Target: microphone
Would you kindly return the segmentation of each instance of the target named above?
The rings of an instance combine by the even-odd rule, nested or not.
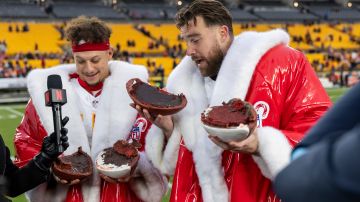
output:
[[[58,152],[61,153],[64,151],[60,138],[61,136],[61,128],[63,127],[62,123],[62,119],[61,106],[65,104],[67,102],[66,91],[65,89],[62,89],[62,81],[60,76],[56,74],[52,74],[54,75],[49,75],[47,79],[47,86],[48,90],[45,93],[45,105],[52,108],[54,127],[54,132],[56,135],[57,142],[58,148]]]

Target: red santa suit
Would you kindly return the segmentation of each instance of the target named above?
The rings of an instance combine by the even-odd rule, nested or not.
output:
[[[144,81],[148,79],[147,71],[144,67],[123,62],[109,62],[110,75],[105,79],[100,96],[93,96],[84,89],[76,78],[71,79],[70,75],[76,71],[75,65],[63,65],[43,70],[33,70],[28,76],[28,89],[32,100],[27,105],[23,119],[16,131],[15,140],[15,145],[17,153],[16,164],[22,167],[39,152],[44,137],[53,131],[53,122],[51,108],[45,106],[44,93],[47,89],[47,76],[51,74],[59,74],[62,79],[63,87],[67,93],[67,104],[62,106],[62,115],[71,118],[65,128],[68,128],[69,148],[64,152],[65,156],[76,152],[79,146],[92,157],[94,165],[97,156],[103,149],[110,147],[119,139],[135,138],[143,142],[148,129],[151,124],[141,117],[137,116],[137,112],[128,105],[132,102],[127,93],[125,85],[129,79],[136,77]],[[101,180],[94,166],[94,176],[80,184],[72,186],[57,184],[55,188],[48,189],[48,184],[45,183],[26,193],[27,198],[31,201],[42,202],[56,201],[77,202],[118,202],[143,201],[159,201],[166,190],[166,180],[151,164],[145,154],[141,151],[139,163],[134,173],[142,177],[134,178],[128,183],[109,183]]]
[[[146,138],[146,152],[153,164],[165,174],[174,175],[171,197],[170,201],[201,201],[210,202],[243,201],[248,202],[275,201],[279,200],[272,191],[270,180],[287,164],[291,149],[291,145],[296,144],[303,136],[304,132],[308,130],[328,108],[331,104],[330,100],[309,63],[301,52],[288,47],[289,35],[281,30],[273,30],[265,33],[245,32],[235,38],[224,59],[216,81],[202,77],[196,65],[189,57],[185,57],[170,75],[167,85],[167,91],[178,94],[184,93],[188,101],[187,106],[173,117],[174,125],[173,133],[165,146],[164,136],[159,128],[153,125]],[[222,101],[227,101],[233,98],[240,98],[253,104],[261,118],[263,127],[258,128],[259,150],[260,156],[241,153],[235,153],[224,151],[210,140],[207,133],[202,127],[200,115],[208,106],[221,105]]]

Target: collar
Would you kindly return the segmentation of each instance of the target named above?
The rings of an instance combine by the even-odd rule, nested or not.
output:
[[[81,79],[77,73],[73,73],[69,75],[70,77],[70,79],[77,78],[78,81],[81,87],[82,87],[88,92],[96,97],[100,95],[101,93],[101,91],[103,87],[103,82],[99,82],[98,84],[91,86]],[[94,95],[94,91],[95,93],[96,92],[95,95]],[[98,92],[95,91],[100,91]]]

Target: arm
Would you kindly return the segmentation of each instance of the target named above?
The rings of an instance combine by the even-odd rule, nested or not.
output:
[[[275,180],[275,190],[280,197],[286,201],[335,201],[360,201],[360,176],[358,171],[360,170],[360,163],[354,155],[360,152],[360,124],[335,138],[323,140],[308,148],[307,152],[295,160],[282,171],[278,175]]]
[[[166,175],[172,175],[175,169],[180,140],[181,138],[180,132],[178,128],[174,126],[173,117],[169,115],[170,116],[166,116],[158,115],[156,117],[152,117],[146,109],[143,109],[139,106],[135,106],[134,104],[130,105],[137,110],[141,116],[145,117],[152,125],[147,134],[145,142],[146,142],[145,149],[146,156],[148,157],[150,162],[162,173]]]
[[[279,46],[274,48],[266,54],[259,64],[253,78],[256,82],[250,88],[253,92],[248,93],[247,100],[263,100],[270,104],[270,112],[267,119],[263,119],[264,127],[258,129],[252,142],[229,142],[227,147],[222,147],[225,149],[256,154],[252,156],[264,175],[271,180],[289,162],[290,158],[291,147],[296,144],[302,139],[304,134],[325,112],[331,104],[330,100],[312,68],[302,53],[285,46]],[[247,148],[251,143],[252,147]]]
[[[337,136],[342,135],[342,132],[347,130],[353,127],[357,124],[360,119],[360,107],[359,103],[360,97],[360,84],[352,88],[347,94],[336,103],[332,109],[328,111],[326,115],[321,119],[317,125],[313,127],[301,143],[296,147],[306,147],[316,143],[330,136]]]
[[[148,132],[153,123],[146,119],[147,125],[146,123],[146,128],[142,129],[140,141],[143,146],[139,150],[140,154],[140,158],[137,166],[134,172],[134,177],[130,179],[129,183],[131,188],[141,200],[146,201],[160,201],[165,194],[167,190],[167,180],[154,166],[146,155],[144,151],[146,144],[145,140],[147,136]],[[138,115],[138,119],[144,119]]]
[[[24,117],[19,127],[16,129],[15,144],[18,154],[17,159],[17,163],[23,167],[19,168],[13,164],[10,158],[8,150],[7,151],[7,166],[4,174],[7,180],[7,194],[10,196],[16,196],[29,190],[46,181],[50,173],[50,168],[53,162],[61,153],[59,153],[56,141],[56,134],[54,133],[38,141],[45,131],[40,123],[33,105],[30,102],[26,108]],[[62,135],[60,138],[65,151],[68,146],[67,129],[63,128],[61,130]],[[63,127],[67,122],[69,117],[65,117],[62,121]],[[42,129],[43,133],[40,133]],[[40,146],[38,149],[38,143]]]
[[[325,90],[322,86],[313,69],[303,54],[288,47],[281,47],[272,54],[278,54],[276,61],[282,70],[276,75],[276,84],[272,84],[273,97],[277,98],[276,103],[279,113],[279,126],[265,127],[258,131],[259,143],[259,148],[260,158],[257,156],[253,156],[258,165],[266,165],[260,167],[262,171],[266,170],[270,173],[269,178],[273,179],[279,171],[289,163],[290,159],[291,148],[302,139],[307,130],[309,130],[328,109],[332,104]]]
[[[10,152],[6,146],[6,168],[5,172],[6,182],[6,195],[11,197],[15,197],[29,190],[46,181],[48,176],[49,176],[50,172],[49,170],[43,170],[38,167],[34,162],[35,161],[31,161],[20,169],[11,162],[10,156]]]
[[[20,167],[21,167],[28,163],[32,159],[40,152],[43,138],[47,136],[47,133],[41,123],[34,106],[30,100],[27,105],[24,114],[23,118],[20,124],[16,129],[16,133],[14,139],[14,144],[16,151],[15,164]]]

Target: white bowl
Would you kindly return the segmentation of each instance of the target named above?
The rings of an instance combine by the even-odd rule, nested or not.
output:
[[[127,164],[120,166],[119,166],[112,164],[105,164],[101,155],[105,153],[105,151],[101,151],[97,157],[96,162],[96,167],[99,172],[109,177],[116,179],[129,175],[130,175],[131,167]]]
[[[219,127],[206,125],[206,124],[202,122],[202,124],[205,130],[211,135],[219,137],[222,140],[227,142],[230,141],[240,141],[246,139],[248,136],[250,131],[248,125],[242,124],[241,124],[237,127],[221,128]]]

